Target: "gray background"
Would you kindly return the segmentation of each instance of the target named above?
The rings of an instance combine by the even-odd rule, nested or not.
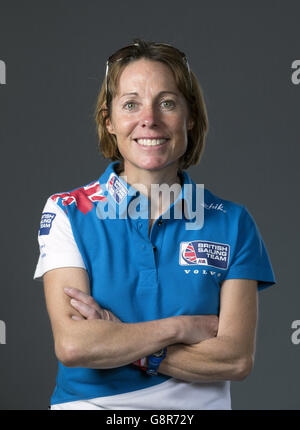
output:
[[[96,96],[104,75],[106,57],[136,37],[173,44],[184,51],[203,88],[209,113],[210,129],[205,154],[199,166],[189,169],[193,179],[220,196],[246,205],[256,220],[268,249],[277,279],[277,285],[260,292],[260,311],[255,368],[245,381],[232,383],[232,401],[234,409],[299,409],[299,368],[300,346],[291,343],[291,322],[300,318],[298,277],[299,161],[299,116],[300,86],[291,82],[291,62],[300,58],[299,29],[300,3],[293,0],[283,1],[215,1],[139,0],[112,2],[91,0],[13,1],[0,0],[0,57],[7,65],[7,84],[0,86],[1,194],[1,270],[0,317],[6,324],[7,345],[0,345],[0,409],[46,409],[55,383],[56,367],[51,330],[45,307],[42,284],[32,280],[38,256],[37,235],[41,211],[49,195],[89,183],[100,176],[107,163],[96,151],[97,140],[93,118]]]

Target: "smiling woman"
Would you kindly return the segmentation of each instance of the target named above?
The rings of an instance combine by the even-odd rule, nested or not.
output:
[[[178,91],[173,74],[169,67],[157,61],[155,62],[146,59],[142,59],[129,64],[122,72],[119,78],[118,91],[112,101],[112,114],[106,121],[108,132],[115,136],[118,144],[118,150],[123,158],[124,166],[124,174],[131,183],[142,183],[141,178],[144,174],[144,170],[159,171],[164,178],[164,182],[172,184],[176,178],[179,158],[187,151],[187,132],[192,128],[193,124],[189,116],[187,104],[183,95]]]
[[[208,125],[205,103],[199,84],[183,53],[170,45],[136,40],[133,44],[120,49],[108,59],[105,78],[98,97],[95,115],[102,154],[111,161],[105,172],[96,181],[71,191],[52,195],[46,203],[39,232],[40,256],[34,277],[44,280],[46,303],[51,322],[59,366],[57,384],[51,400],[51,409],[231,409],[230,380],[243,380],[251,371],[254,359],[257,313],[257,291],[275,283],[272,267],[262,238],[253,218],[244,206],[220,198],[205,188],[201,209],[204,213],[204,224],[197,228],[189,228],[193,222],[187,215],[195,205],[199,189],[184,169],[198,163],[203,152]],[[129,211],[130,206],[147,207],[146,217],[136,215],[138,211]],[[114,218],[98,216],[105,210],[105,206],[116,209]],[[152,193],[151,189],[157,186],[168,187],[169,195]]]
[[[144,74],[144,80],[148,85],[148,100],[143,100],[149,103],[149,96],[151,88],[147,78],[151,77],[156,88],[152,88],[152,97],[155,89],[157,98],[156,107],[160,106],[160,112],[167,112],[180,108],[189,119],[186,136],[188,149],[182,156],[179,161],[180,168],[187,169],[190,165],[198,163],[204,150],[206,136],[208,128],[208,122],[206,108],[202,92],[196,76],[190,69],[188,62],[184,53],[170,45],[158,43],[147,43],[139,39],[133,44],[118,51],[107,60],[106,77],[99,93],[95,114],[95,118],[98,126],[100,149],[104,156],[113,160],[119,160],[122,168],[123,158],[119,151],[116,135],[107,128],[107,119],[111,119],[114,98],[118,98],[121,105],[126,111],[141,112],[142,106],[136,98],[142,96],[147,90],[142,85],[143,75],[136,76],[125,69],[135,67],[140,72],[145,72],[147,67],[151,75]],[[159,108],[151,113],[158,114]],[[158,76],[158,83],[154,81]],[[139,85],[142,91],[139,92]],[[120,88],[122,84],[124,88]]]

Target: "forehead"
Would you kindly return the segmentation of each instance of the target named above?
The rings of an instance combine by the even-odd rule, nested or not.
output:
[[[123,93],[125,91],[132,90],[144,89],[149,86],[165,91],[176,91],[177,87],[174,75],[170,67],[163,63],[162,62],[145,59],[141,59],[129,63],[122,71],[119,77],[118,83],[117,94]]]

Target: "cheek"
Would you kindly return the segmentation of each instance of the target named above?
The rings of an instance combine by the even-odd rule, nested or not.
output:
[[[113,124],[115,124],[114,128],[114,132],[115,132],[117,138],[122,138],[127,137],[131,133],[135,126],[135,121],[131,118],[122,117],[124,118],[120,119],[122,118],[117,119],[113,119]]]
[[[179,137],[179,135],[182,139],[182,137],[186,137],[187,139],[187,132],[188,132],[186,120],[181,118],[176,121],[174,121],[173,126],[174,133]]]

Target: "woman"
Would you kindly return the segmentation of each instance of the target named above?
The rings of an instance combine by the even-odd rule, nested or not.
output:
[[[204,189],[204,202],[199,206],[198,194],[202,192],[184,170],[198,163],[204,147],[208,124],[204,100],[196,77],[190,70],[185,55],[172,46],[136,40],[132,45],[122,48],[109,58],[105,78],[97,101],[96,118],[102,155],[112,160],[100,179],[70,192],[55,194],[48,199],[43,213],[39,235],[41,253],[34,278],[43,277],[47,307],[51,321],[59,367],[56,387],[51,400],[51,409],[231,409],[229,380],[242,380],[250,373],[253,363],[257,314],[257,290],[275,284],[273,272],[263,241],[253,219],[245,207],[222,199]],[[153,196],[153,184],[165,185],[170,192]],[[204,223],[198,216],[201,210],[204,214]]]

